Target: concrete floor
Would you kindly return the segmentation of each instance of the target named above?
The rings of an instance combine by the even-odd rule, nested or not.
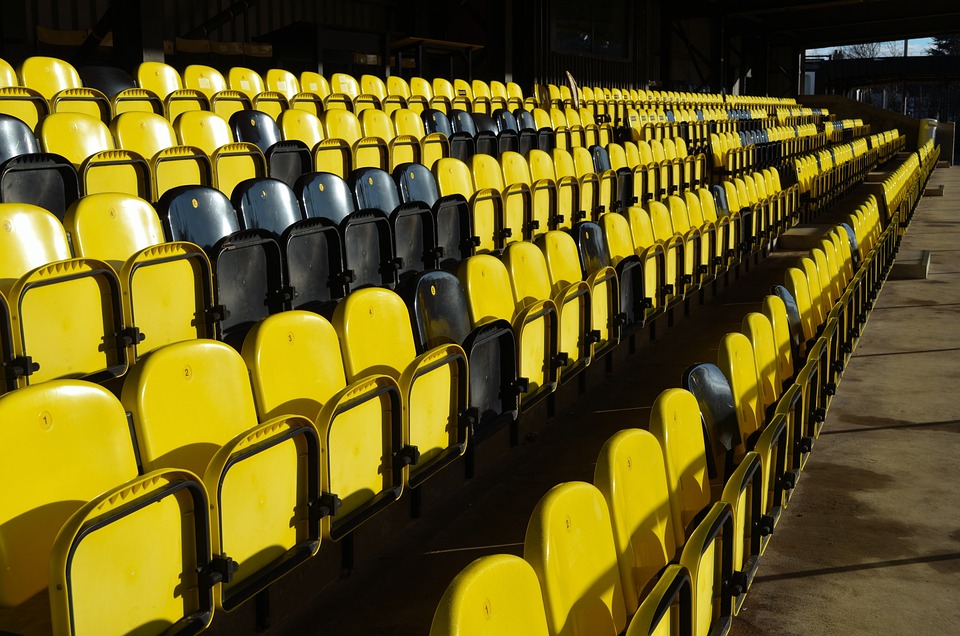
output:
[[[950,635],[960,633],[960,486],[956,471],[960,449],[960,405],[957,400],[957,379],[960,375],[960,194],[960,168],[935,170],[927,188],[945,185],[945,197],[923,197],[901,246],[901,259],[913,251],[928,250],[933,254],[926,280],[888,280],[833,401],[823,430],[796,493],[761,562],[760,571],[732,630],[736,636],[820,634],[901,634]]]
[[[954,468],[960,452],[960,423],[953,385],[960,372],[960,202],[960,169],[936,170],[929,185],[946,184],[946,197],[923,199],[903,243],[903,251],[924,249],[934,251],[928,280],[888,281],[835,397],[822,434],[783,520],[762,560],[758,576],[734,625],[734,635],[775,634],[955,634],[960,624],[960,492]],[[270,634],[314,634],[427,635],[436,604],[450,580],[473,559],[493,553],[521,554],[526,522],[537,501],[552,485],[569,480],[592,480],[595,459],[606,438],[623,427],[646,427],[650,405],[663,388],[678,386],[682,369],[697,361],[715,361],[717,344],[724,333],[736,330],[747,311],[757,311],[771,284],[783,281],[783,270],[796,262],[797,253],[777,251],[712,301],[629,357],[620,346],[612,375],[598,365],[590,369],[589,391],[578,399],[560,398],[556,416],[540,427],[521,431],[521,445],[510,449],[504,440],[491,439],[478,448],[478,476],[466,482],[457,467],[444,474],[449,487],[439,495],[425,494],[423,517],[416,521],[358,530],[358,559],[350,575],[317,589],[315,569],[335,571],[340,562],[336,545],[322,545],[320,556],[286,578],[272,596],[277,619]],[[214,633],[248,631],[253,609],[245,606],[230,616],[219,615]]]

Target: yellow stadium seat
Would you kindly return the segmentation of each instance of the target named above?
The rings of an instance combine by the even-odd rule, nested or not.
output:
[[[229,611],[318,551],[321,536],[319,516],[309,512],[320,498],[319,439],[312,422],[298,415],[282,415],[259,424],[247,370],[240,354],[223,343],[207,340],[178,342],[153,351],[136,365],[124,384],[120,399],[131,415],[144,471],[166,468],[186,469],[202,477],[210,499],[212,553],[237,562],[236,574],[215,591],[216,606]]]
[[[467,566],[451,581],[439,603],[430,628],[430,636],[545,636],[549,634],[540,586],[536,574],[527,562],[513,555],[492,555],[478,559]]]

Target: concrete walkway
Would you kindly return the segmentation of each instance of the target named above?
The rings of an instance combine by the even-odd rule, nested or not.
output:
[[[960,454],[960,405],[958,389],[960,374],[960,168],[935,170],[927,188],[945,185],[945,197],[923,197],[902,244],[899,260],[908,260],[914,251],[929,250],[933,256],[926,280],[888,280],[833,401],[823,430],[795,494],[761,562],[759,574],[733,627],[736,636],[823,634],[898,634],[951,635],[960,633],[960,478],[957,471]]]

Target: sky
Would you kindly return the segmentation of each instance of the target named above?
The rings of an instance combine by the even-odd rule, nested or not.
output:
[[[927,50],[933,43],[933,38],[923,38],[921,39],[912,39],[908,41],[908,54],[912,56],[925,55]],[[816,49],[809,49],[805,52],[807,56],[816,55],[829,55],[836,49],[841,47],[827,47]],[[897,41],[899,46],[898,50],[902,55],[902,40]]]

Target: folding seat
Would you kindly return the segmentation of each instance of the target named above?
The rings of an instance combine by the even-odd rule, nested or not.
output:
[[[451,157],[438,160],[432,168],[440,194],[444,197],[459,195],[468,201],[470,210],[473,233],[478,239],[474,247],[477,252],[492,252],[501,248],[509,237],[504,221],[504,207],[500,191],[491,188],[479,189],[475,187],[471,170],[462,160]]]
[[[700,411],[697,399],[685,389],[667,389],[659,395],[652,408],[649,429],[661,444],[666,468],[670,507],[677,544],[684,546],[679,563],[689,570],[694,581],[695,633],[727,633],[734,611],[741,606],[756,569],[760,552],[761,485],[762,477],[760,458],[756,453],[748,453],[723,485],[718,497],[711,494]]]
[[[124,330],[120,285],[116,275],[107,263],[89,258],[71,258],[69,240],[63,227],[54,215],[43,209],[26,203],[1,203],[0,208],[0,224],[9,230],[0,235],[0,290],[6,303],[0,306],[0,311],[7,319],[0,323],[0,344],[4,358],[4,376],[2,380],[7,390],[59,378],[83,378],[95,382],[104,382],[123,375],[128,367],[127,348],[130,344],[130,334]],[[63,307],[70,307],[70,320],[63,320]]]
[[[478,105],[471,82],[460,79],[453,79],[453,88],[454,96],[452,104],[456,107],[476,113],[480,113],[489,115],[491,111],[486,104],[482,104]]]
[[[380,101],[382,111],[389,115],[395,110],[401,108],[407,108],[407,101],[402,95],[394,95],[389,93],[386,85],[382,79],[374,75],[365,74],[360,77],[360,91],[362,95],[371,96],[375,97]]]
[[[330,79],[331,94],[326,98],[325,103],[338,102],[343,102],[346,110],[359,114],[363,110],[371,108],[381,109],[381,102],[376,96],[362,94],[360,84],[353,76],[346,73],[334,73]]]
[[[251,143],[258,147],[265,157],[268,176],[282,181],[291,187],[301,175],[314,170],[310,147],[297,140],[288,140],[281,138],[280,130],[277,124],[269,114],[260,110],[244,110],[235,112],[231,117],[229,123],[235,138],[238,142]]]
[[[298,415],[281,415],[259,424],[248,372],[241,355],[224,343],[208,340],[192,340],[169,345],[153,351],[136,365],[124,384],[120,397],[125,409],[130,412],[141,463],[145,471],[167,468],[188,470],[202,478],[210,498],[212,549],[216,559],[233,561],[234,577],[214,590],[217,607],[230,611],[317,552],[320,542],[320,439],[312,422]]]
[[[727,248],[725,235],[729,224],[721,224],[717,218],[713,198],[709,191],[702,187],[692,191],[685,192],[683,197],[690,225],[700,230],[702,237],[702,247],[704,260],[710,267],[714,278],[727,269],[728,263]],[[706,200],[711,218],[708,218],[701,203]]]
[[[271,237],[277,240],[282,248],[286,285],[285,289],[293,308],[320,310],[332,307],[332,301],[344,295],[344,276],[343,247],[337,229],[320,219],[304,219],[298,200],[292,189],[284,183],[275,179],[252,179],[241,182],[234,191],[232,203],[237,212],[242,230],[260,230],[269,232]]]
[[[674,297],[679,300],[696,291],[699,287],[695,274],[699,255],[695,238],[681,235],[675,232],[670,211],[666,206],[658,201],[651,201],[648,205],[649,217],[653,239],[663,247],[666,261],[666,284],[671,285]],[[646,246],[646,242],[638,241],[635,236],[635,244]]]
[[[693,595],[692,584],[689,573],[682,565],[672,565],[667,567],[656,584],[631,620],[626,631],[626,636],[650,636],[651,634],[666,633],[688,636],[693,634]]]
[[[38,142],[33,132],[25,123],[13,116],[0,114],[0,166],[10,159],[23,155],[39,153]]]
[[[504,181],[504,177],[500,163],[492,156],[478,153],[471,159],[471,172],[477,192],[490,192],[497,193],[502,203],[502,246],[517,240],[531,240],[533,236],[540,228],[539,220],[533,218],[533,193],[526,183],[516,182],[508,186]]]
[[[412,95],[411,99],[423,104],[423,110],[435,109],[446,114],[451,108],[448,97],[443,96],[435,96],[431,82],[421,77],[411,77],[409,81],[410,90]]]
[[[627,616],[634,614],[653,588],[661,571],[675,560],[682,545],[674,526],[666,468],[660,442],[649,431],[633,428],[619,431],[608,439],[599,453],[594,474],[594,484],[603,495],[610,512],[613,541],[617,553],[618,573],[621,583]]]
[[[524,412],[554,391],[557,383],[557,371],[561,361],[557,358],[558,324],[556,307],[552,301],[539,301],[525,305],[519,303],[512,292],[509,273],[502,262],[489,254],[480,254],[461,261],[457,275],[467,295],[471,326],[475,328],[499,320],[508,321],[513,327],[517,343],[519,386],[523,387],[520,397],[520,411]]]
[[[552,151],[552,156],[558,184],[561,188],[572,179],[577,182],[579,189],[580,210],[584,213],[582,220],[594,220],[605,210],[601,208],[601,190],[599,178],[592,169],[588,169],[592,162],[585,164],[582,160],[580,166],[576,165],[573,156],[565,150],[557,148]],[[581,166],[585,171],[580,171]]]
[[[501,108],[494,110],[491,116],[496,125],[498,132],[498,138],[510,137],[507,143],[501,142],[501,153],[505,146],[510,146],[522,155],[526,157],[531,150],[538,149],[538,142],[536,131],[528,129],[521,129],[515,115],[508,110]]]
[[[349,382],[384,372],[400,384],[403,412],[402,445],[411,451],[392,460],[404,464],[405,483],[413,489],[464,454],[475,417],[468,407],[468,374],[466,353],[458,344],[443,343],[417,356],[408,310],[401,298],[391,290],[370,287],[353,291],[338,303],[331,320],[341,341],[344,369]]]
[[[105,122],[109,121],[111,114],[110,102],[104,94],[95,89],[83,87],[79,74],[73,66],[67,62],[56,58],[39,56],[34,56],[23,60],[18,69],[18,75],[22,86],[36,91],[49,101],[51,113],[82,113]]]
[[[669,195],[666,201],[674,231],[692,251],[692,261],[689,265],[689,272],[696,285],[703,286],[714,278],[715,256],[714,245],[714,238],[710,233],[712,228],[703,224],[693,225],[687,204],[687,200],[699,211],[699,199],[695,197],[687,199],[675,195]]]
[[[536,572],[543,594],[549,633],[564,636],[599,633],[617,634],[623,631],[626,625],[624,594],[617,566],[617,553],[613,540],[610,515],[602,494],[592,485],[582,482],[567,482],[554,487],[541,498],[531,515],[524,540],[524,558]]]
[[[621,299],[626,297],[629,302],[633,298],[621,292],[620,278],[607,257],[601,229],[592,223],[580,223],[574,229],[574,235],[560,230],[553,230],[537,237],[537,244],[543,252],[555,298],[568,297],[585,284],[589,292],[588,301],[590,316],[584,338],[591,346],[593,359],[609,353],[620,340],[620,335],[624,326],[630,326],[630,318],[621,309]]]
[[[317,146],[325,137],[321,121],[316,115],[308,111],[292,108],[281,113],[277,123],[280,128],[282,137],[287,140],[296,140],[301,142],[313,153]]]
[[[511,104],[507,85],[499,81],[494,80],[489,83],[491,98],[491,102],[494,108],[498,108],[511,109],[511,107],[522,107],[522,97],[518,103]],[[476,87],[475,94],[476,96]]]
[[[274,68],[268,69],[263,79],[267,90],[281,93],[287,100],[289,104],[293,98],[301,92],[300,83],[297,77],[292,73],[286,69]]]
[[[300,75],[300,85],[302,92],[311,93],[318,95],[322,98],[326,98],[331,92],[329,82],[320,74],[314,71],[303,71]]]
[[[508,272],[515,302],[520,307],[552,302],[556,313],[558,326],[556,358],[560,382],[567,382],[590,364],[594,345],[600,339],[600,333],[592,329],[592,304],[589,284],[581,280],[573,281],[567,285],[552,285],[544,253],[533,243],[524,241],[510,243],[505,247],[502,259]]]
[[[343,248],[343,275],[341,279],[346,292],[370,285],[392,288],[396,285],[400,263],[395,257],[391,226],[388,216],[378,209],[356,209],[354,198],[347,183],[336,174],[316,172],[303,175],[293,187],[305,218],[318,220],[337,228]]]
[[[320,439],[322,458],[320,488],[321,525],[324,538],[338,541],[397,500],[403,491],[403,462],[389,459],[409,455],[413,449],[401,447],[402,431],[401,390],[395,379],[385,374],[372,374],[347,384],[337,332],[326,319],[313,313],[295,310],[274,315],[257,323],[243,341],[242,356],[249,370],[258,417],[262,423],[283,414],[294,414],[315,423]]]
[[[554,159],[546,152],[535,148],[528,151],[526,155],[532,180],[536,183],[542,182],[546,184],[553,182],[556,186],[556,213],[552,225],[553,229],[569,229],[576,223],[586,218],[586,211],[593,202],[592,197],[593,190],[589,188],[584,194],[586,201],[581,197],[580,183],[574,174],[567,174],[563,175],[555,168]]]
[[[529,222],[532,236],[558,228],[562,222],[558,210],[558,195],[556,181],[552,178],[542,178],[534,180],[531,173],[530,166],[524,156],[516,152],[507,151],[501,154],[500,161],[505,185],[508,190],[516,188],[523,189],[529,189],[531,198],[531,216]]]
[[[136,153],[149,163],[152,187],[151,200],[156,201],[168,190],[180,185],[212,185],[212,169],[208,155],[199,148],[179,145],[174,129],[168,120],[156,114],[137,112],[127,112],[119,115],[111,121],[110,129],[117,145],[122,149]]]
[[[433,96],[433,101],[442,102],[447,113],[451,113],[452,109],[460,109],[468,112],[472,110],[472,101],[465,95],[458,95],[454,89],[453,85],[449,80],[440,77],[436,77],[431,81],[431,85]]]
[[[729,216],[736,224],[736,234],[739,238],[739,249],[742,254],[757,254],[762,247],[761,242],[762,224],[760,212],[741,199],[736,184],[730,181],[725,181],[719,186],[713,186],[719,214]],[[740,260],[746,260],[742,255]]]
[[[289,107],[287,97],[282,93],[267,89],[260,74],[253,70],[245,67],[236,66],[229,68],[228,77],[228,84],[231,90],[239,91],[249,98],[253,109],[268,114],[272,120],[276,120],[282,112]]]
[[[152,187],[149,167],[144,158],[130,151],[115,149],[114,140],[108,128],[102,121],[81,113],[62,112],[49,115],[40,123],[39,136],[44,151],[61,155],[71,162],[78,171],[82,192],[86,194],[105,192],[123,192],[146,198],[152,197]]]
[[[398,136],[410,136],[420,140],[422,163],[430,169],[438,159],[451,156],[450,141],[445,133],[437,132],[427,133],[421,115],[410,109],[397,109],[390,114]]]
[[[244,179],[262,177],[266,176],[266,161],[261,151],[256,145],[246,142],[236,142],[227,121],[215,113],[203,111],[188,111],[179,116],[173,124],[181,144],[199,148],[209,156],[212,165],[213,185],[227,196],[231,195],[235,186]]]
[[[401,99],[406,103],[406,108],[418,113],[429,107],[428,100],[421,95],[414,95],[408,82],[400,76],[394,75],[390,75],[386,80],[387,95],[392,98]]]
[[[478,149],[480,146],[480,142],[490,136],[494,137],[496,141],[496,146],[492,148],[493,152],[485,152],[495,156],[499,156],[506,152],[519,152],[520,148],[519,139],[519,133],[510,129],[501,129],[498,122],[492,116],[482,113],[475,113],[471,115],[477,130]]]
[[[50,560],[51,579],[50,590],[51,622],[55,633],[149,633],[167,630],[194,632],[203,630],[210,624],[214,609],[214,590],[220,579],[229,580],[231,574],[221,570],[211,551],[208,499],[203,485],[195,475],[180,470],[156,470],[113,487],[87,502],[66,521],[56,538]],[[88,474],[85,466],[69,477]],[[115,590],[109,595],[102,594],[105,589]]]
[[[506,635],[545,636],[549,634],[540,585],[535,572],[527,562],[513,555],[500,554],[482,557],[469,564],[451,581],[439,603],[431,624],[430,636],[493,636]]]
[[[440,344],[453,343],[462,346],[467,355],[469,375],[469,397],[468,408],[475,420],[470,433],[470,443],[466,451],[467,473],[471,477],[474,468],[476,444],[487,438],[507,424],[511,425],[511,443],[518,444],[518,433],[515,424],[519,408],[519,397],[523,387],[518,377],[517,343],[511,324],[505,320],[492,320],[472,328],[466,294],[457,277],[450,272],[429,271],[416,274],[399,288],[409,308],[417,352],[422,355]]]
[[[212,620],[214,581],[209,577],[211,558],[206,496],[196,477],[180,471],[156,471],[139,478],[137,461],[126,416],[120,402],[104,388],[77,380],[57,380],[17,390],[0,398],[0,416],[6,424],[0,445],[2,478],[31,486],[11,489],[0,508],[0,537],[8,548],[0,560],[0,607],[15,607],[49,589],[52,628],[58,633],[94,633],[105,628],[126,633],[149,624],[151,629],[169,627],[182,620],[182,625],[202,629]],[[106,586],[117,591],[108,599],[102,593]],[[130,567],[141,574],[131,580]],[[116,602],[124,603],[122,612],[118,612]]]
[[[165,113],[163,103],[159,97],[151,91],[137,87],[135,80],[124,70],[110,66],[97,66],[81,66],[77,70],[84,86],[100,91],[109,100],[111,108],[111,120],[120,114],[126,112],[145,112],[161,115]]]
[[[166,192],[157,204],[157,210],[167,239],[171,241],[187,241],[203,248],[210,261],[214,278],[216,304],[210,318],[219,321],[219,337],[225,341],[238,344],[250,326],[270,313],[275,313],[288,308],[291,294],[285,287],[282,252],[275,238],[266,233],[240,229],[236,211],[223,193],[215,189],[202,186],[178,186]]]
[[[389,155],[389,164],[392,171],[396,166],[405,163],[422,163],[422,151],[420,138],[412,135],[398,135],[394,123],[384,111],[376,109],[366,109],[361,112],[359,117],[363,133],[366,137],[383,139],[387,143]]]
[[[553,151],[556,147],[556,135],[549,121],[549,119],[538,121],[531,112],[518,107],[513,112],[521,132],[528,131],[532,133],[536,133],[537,141],[537,148],[548,153]]]
[[[0,203],[28,203],[43,208],[62,220],[67,207],[80,197],[79,180],[76,169],[68,160],[57,154],[34,152],[20,154],[21,150],[37,150],[37,141],[25,125],[7,120],[2,133],[12,132],[13,139],[7,138],[10,143],[0,142],[4,149],[0,154],[12,155],[0,162]]]
[[[206,96],[210,105],[210,110],[226,120],[236,111],[253,108],[251,101],[246,93],[228,87],[226,79],[217,69],[205,65],[191,64],[183,71],[183,82],[186,88],[197,90]]]
[[[431,108],[422,111],[420,115],[427,134],[442,134],[447,138],[450,145],[449,156],[466,162],[477,152],[475,135],[461,130],[455,131],[451,120],[445,112]]]
[[[170,343],[188,339],[213,338],[216,333],[216,325],[212,315],[214,302],[210,263],[202,249],[194,244],[185,242],[165,242],[162,225],[154,209],[144,200],[125,194],[106,193],[84,196],[68,209],[63,222],[74,252],[80,258],[95,259],[108,263],[119,277],[123,303],[124,335],[128,343],[127,357],[132,363],[148,352]]]
[[[712,224],[715,229],[716,248],[716,254],[720,259],[719,266],[724,269],[737,265],[739,261],[738,249],[739,243],[737,218],[729,215],[719,216],[714,193],[705,187],[700,187],[694,190],[700,204],[700,211],[706,224]],[[688,209],[693,207],[689,197],[685,197],[688,201]]]
[[[322,119],[328,142],[334,140],[342,140],[350,150],[350,163],[344,165],[350,168],[343,174],[348,174],[353,170],[364,167],[373,167],[388,170],[390,166],[389,148],[385,139],[365,136],[359,120],[356,115],[349,111],[337,109],[325,112]],[[315,157],[317,167],[320,171],[326,160],[321,156],[326,151],[324,142],[316,150]]]
[[[610,212],[602,214],[599,222],[610,264],[616,269],[620,295],[619,304],[627,328],[643,326],[663,312],[665,303],[672,291],[667,289],[665,253],[662,246],[654,242],[644,247],[636,246],[628,219],[619,213]],[[631,214],[646,214],[641,210],[631,209]]]
[[[600,205],[603,211],[609,210],[615,212],[625,208],[635,203],[633,188],[634,183],[633,174],[624,164],[619,169],[615,169],[607,149],[600,146],[594,146],[587,150],[578,147],[573,149],[572,154],[578,175],[588,174],[592,172],[597,175],[600,185]]]
[[[377,209],[389,218],[391,233],[393,237],[398,279],[402,280],[418,272],[438,267],[439,258],[436,221],[430,208],[426,203],[417,201],[401,204],[397,186],[390,174],[377,168],[362,168],[352,173],[351,184],[358,209]]]
[[[496,109],[502,109],[506,108],[506,102],[505,87],[501,82],[502,91],[498,90],[496,105],[492,102],[494,97],[489,84],[486,81],[475,79],[468,83],[464,80],[455,80],[455,89],[464,89],[464,94],[472,95],[473,112],[492,115]],[[469,88],[469,94],[466,89]]]
[[[525,100],[522,88],[514,82],[510,81],[506,83],[506,87],[508,108],[525,108]]]
[[[446,269],[455,268],[459,261],[473,255],[480,239],[474,235],[470,207],[467,201],[462,195],[454,194],[441,197],[438,192],[436,178],[424,164],[410,163],[398,165],[392,174],[402,202],[406,204],[423,203],[430,208],[436,224],[436,266]]]
[[[163,101],[165,114],[168,120],[172,122],[183,112],[190,110],[210,110],[210,105],[208,96],[199,90],[191,88],[185,88],[180,74],[173,67],[161,62],[142,62],[137,68],[137,82],[140,88],[153,92]]]

